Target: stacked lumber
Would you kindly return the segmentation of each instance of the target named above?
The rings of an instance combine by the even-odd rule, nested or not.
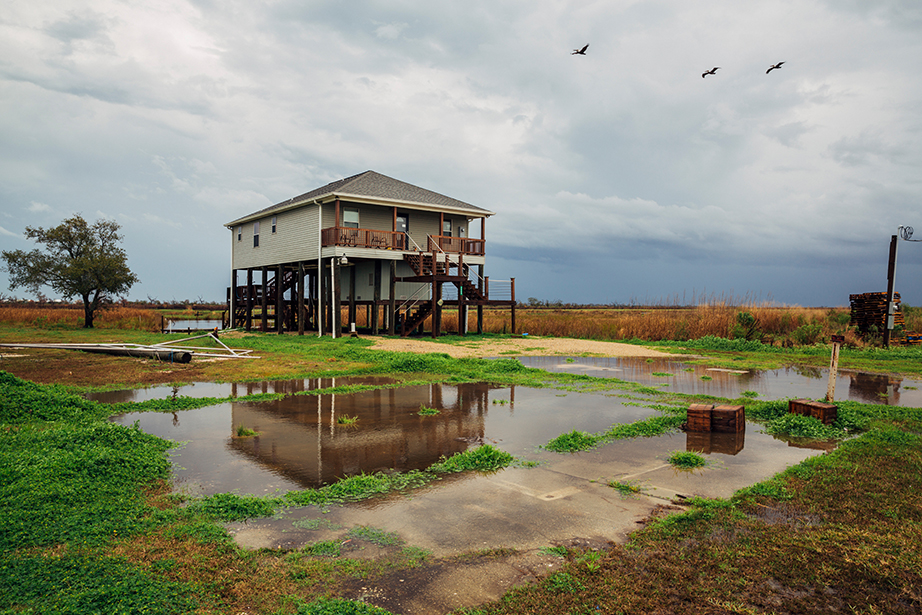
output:
[[[868,333],[871,326],[875,326],[880,334],[886,329],[887,319],[887,292],[874,293],[853,294],[849,296],[851,311],[850,317],[852,325],[856,327],[860,333]],[[905,327],[903,312],[899,311],[900,295],[894,292],[894,301],[898,309],[894,315],[894,327]]]
[[[837,419],[837,407],[833,404],[805,399],[793,399],[789,401],[789,413],[804,415],[813,417],[827,425],[832,424]]]

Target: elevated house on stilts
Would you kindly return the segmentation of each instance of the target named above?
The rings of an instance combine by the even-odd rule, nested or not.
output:
[[[443,333],[442,312],[452,309],[459,317],[452,333],[466,334],[476,309],[476,329],[482,333],[485,306],[507,307],[511,313],[511,330],[515,332],[515,303],[514,280],[492,281],[485,275],[485,220],[494,212],[370,171],[336,181],[225,224],[232,233],[232,273],[227,295],[231,326],[266,331],[328,334],[337,337],[354,329],[363,310],[362,331],[404,336],[429,332],[434,338]]]

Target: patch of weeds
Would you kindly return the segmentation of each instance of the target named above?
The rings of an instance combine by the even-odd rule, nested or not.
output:
[[[440,414],[440,410],[422,405],[421,404],[418,414],[422,416],[427,416],[436,415]]]
[[[571,358],[566,358],[565,361],[567,363],[574,363],[575,361],[575,359]]]
[[[705,381],[709,381],[713,379],[712,377],[707,375],[704,375],[700,377],[700,379]]]
[[[599,570],[601,565],[600,561],[603,555],[600,552],[592,550],[587,550],[578,557],[576,559],[577,562],[585,564],[588,571],[593,573]]]
[[[226,521],[236,521],[254,517],[267,517],[273,515],[277,507],[275,502],[269,499],[248,495],[244,496],[232,493],[222,493],[209,496],[190,504],[189,508],[193,510],[200,510],[211,518]]]
[[[432,552],[423,548],[412,546],[406,546],[399,552],[399,558],[405,566],[410,568],[417,567],[423,564],[432,557]]]
[[[430,466],[429,470],[438,473],[452,473],[475,470],[473,471],[491,472],[504,468],[514,463],[515,459],[512,455],[491,445],[483,445],[475,449],[471,449],[454,455],[448,458],[443,458],[437,463]]]
[[[191,587],[152,575],[123,559],[85,555],[69,555],[38,557],[17,556],[7,553],[0,557],[0,609],[4,613],[147,613],[155,615],[194,612],[198,610]]]
[[[562,558],[566,558],[568,553],[568,549],[563,546],[555,546],[551,547],[542,547],[538,552],[544,555],[549,555]]]
[[[233,540],[224,528],[210,521],[200,521],[187,524],[183,524],[175,526],[166,532],[168,536],[181,539],[186,538],[190,539],[199,544],[231,544]]]
[[[643,488],[633,481],[609,481],[608,486],[614,489],[623,496],[628,497],[642,493]]]
[[[300,599],[296,599],[293,604],[295,608],[295,615],[393,615],[393,613],[382,608],[356,601],[338,598],[327,598],[323,597],[308,603],[304,602]]]
[[[359,418],[358,416],[341,415],[337,417],[337,424],[344,425],[354,425],[358,422]]]
[[[755,391],[748,390],[743,392],[742,391],[741,396],[749,398],[755,398],[759,396],[759,393]]]
[[[301,550],[304,554],[316,557],[321,557],[336,558],[340,556],[342,543],[338,540],[328,540],[309,544],[304,546]]]
[[[688,470],[705,467],[707,463],[706,459],[699,454],[689,451],[674,451],[668,455],[666,460],[669,464],[679,469]]]
[[[260,433],[247,427],[242,424],[236,428],[236,433],[237,437],[250,437],[255,436]]]
[[[495,399],[491,401],[493,405],[505,405],[509,403],[510,403],[509,400],[502,399],[496,400],[498,399]]]
[[[306,519],[298,519],[292,522],[292,526],[305,530],[318,530],[322,529],[331,530],[338,530],[341,526],[337,525],[326,519]]]
[[[562,434],[547,443],[544,448],[551,451],[560,453],[567,452],[576,452],[590,449],[594,447],[598,444],[598,438],[585,432],[574,430],[570,432]]]
[[[661,377],[672,377],[675,375],[674,374],[663,372],[652,372],[652,376]]]
[[[547,590],[553,593],[574,593],[585,589],[584,585],[577,579],[567,572],[556,572],[548,577],[545,581],[544,586]]]
[[[802,438],[816,440],[833,440],[846,438],[847,433],[835,425],[826,425],[817,419],[803,415],[787,413],[767,422],[765,426],[765,432],[774,435],[786,436],[794,438]]]
[[[360,539],[379,546],[391,546],[403,544],[403,540],[395,533],[376,528],[365,526],[361,526],[350,529],[348,533],[349,538],[354,539]]]

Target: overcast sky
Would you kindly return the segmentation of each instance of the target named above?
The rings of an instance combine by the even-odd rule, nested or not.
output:
[[[396,0],[388,1],[4,0],[0,13],[0,248],[33,249],[23,235],[26,226],[53,227],[74,213],[120,223],[130,268],[140,277],[129,298],[222,300],[229,281],[231,234],[222,224],[329,182],[370,169],[496,212],[486,225],[487,276],[516,280],[517,297],[584,303],[656,303],[720,297],[808,306],[848,305],[848,294],[885,291],[890,236],[902,225],[922,227],[922,4],[917,0],[630,1]],[[900,241],[897,286],[907,304],[922,305],[922,244]],[[9,290],[6,273],[0,273],[0,294],[26,297],[26,289]],[[585,57],[570,52],[589,43]]]

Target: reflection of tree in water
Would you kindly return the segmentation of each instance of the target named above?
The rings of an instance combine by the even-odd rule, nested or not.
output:
[[[795,373],[804,377],[814,379],[821,379],[823,376],[823,368],[803,365],[794,365],[790,367]]]

